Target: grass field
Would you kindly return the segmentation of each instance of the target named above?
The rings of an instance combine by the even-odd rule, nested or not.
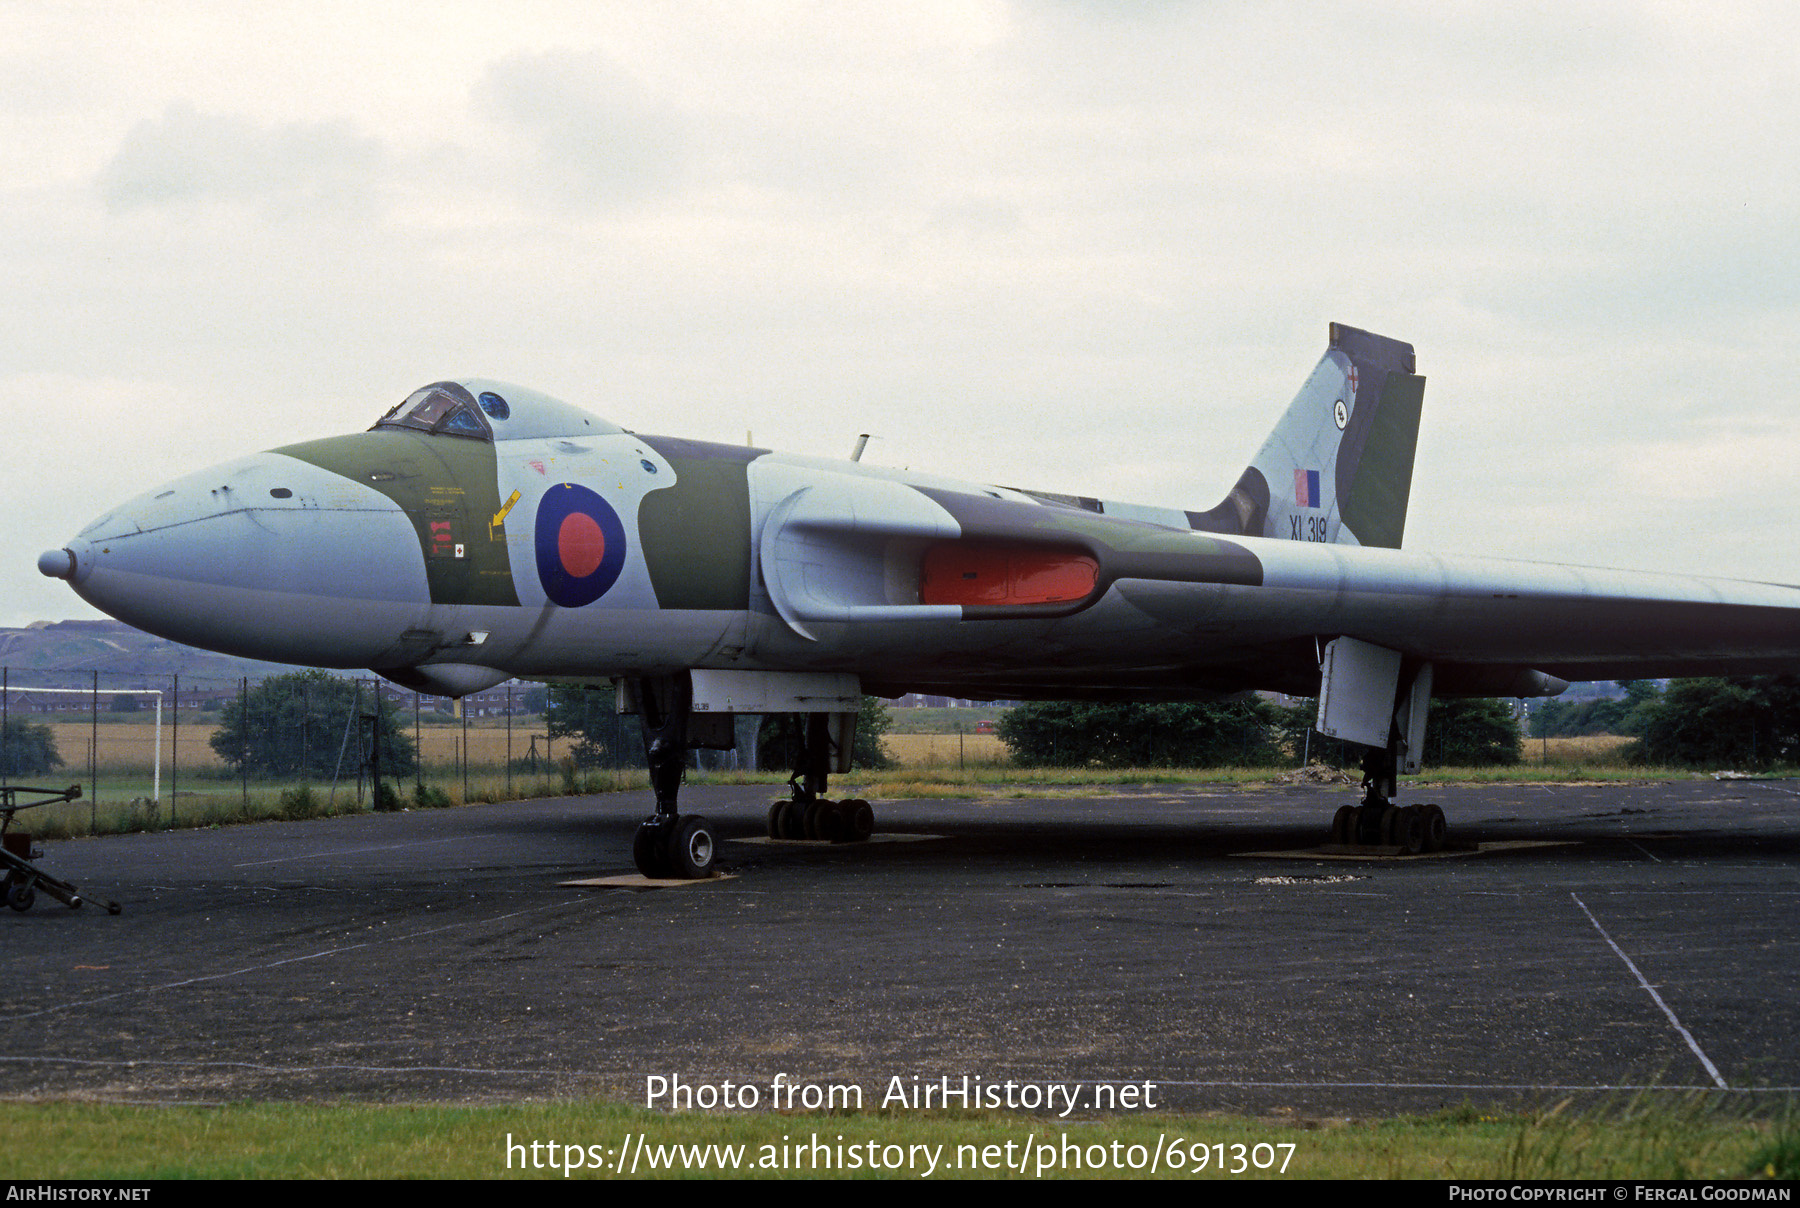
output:
[[[1219,1115],[1153,1115],[1065,1121],[995,1113],[661,1114],[597,1100],[503,1106],[244,1104],[215,1107],[155,1107],[67,1102],[0,1105],[0,1126],[10,1142],[0,1153],[0,1179],[332,1178],[889,1177],[1214,1178],[1508,1180],[1563,1179],[1793,1179],[1800,1171],[1793,1120],[1759,1120],[1730,1115],[1708,1099],[1687,1099],[1575,1114],[1564,1109],[1493,1116],[1465,1108],[1426,1118],[1277,1122]],[[782,1142],[806,1154],[817,1137],[833,1168],[818,1170]],[[568,1173],[545,1160],[553,1139]],[[850,1164],[852,1146],[866,1156]]]
[[[891,731],[883,737],[883,745],[888,754],[903,766],[926,768],[991,767],[1010,763],[1009,753],[997,735],[968,733],[895,733]]]
[[[155,756],[155,727],[138,722],[100,721],[97,727],[87,722],[48,722],[66,769],[87,772],[90,743],[97,733],[99,748],[98,771],[103,774],[148,771]],[[223,770],[228,766],[209,745],[217,724],[182,724],[177,731],[165,722],[162,733],[162,757],[165,774],[177,756],[179,768],[203,772]],[[508,751],[508,736],[504,725],[485,719],[479,724],[471,722],[467,732],[469,762],[475,766],[502,766]],[[428,766],[459,766],[463,735],[462,726],[430,725],[418,728],[420,750]],[[525,758],[535,733],[540,756],[545,752],[547,740],[541,718],[516,718],[511,740],[513,759]],[[324,749],[333,749],[342,741],[342,733],[318,735],[318,741]],[[401,730],[410,738],[415,731],[404,723]]]

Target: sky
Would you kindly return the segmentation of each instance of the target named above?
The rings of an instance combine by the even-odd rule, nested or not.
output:
[[[0,491],[0,625],[98,615],[34,563],[114,504],[192,470],[285,443],[360,430],[419,384],[476,374],[535,386],[632,429],[839,457],[870,432],[869,460],[986,482],[1199,509],[1219,502],[1324,350],[1331,320],[1412,342],[1427,389],[1405,548],[1800,582],[1800,526],[1785,507],[1800,485],[1800,10],[1788,3],[1105,3],[1100,0],[780,3],[33,3],[1,3],[0,368],[13,452]]]

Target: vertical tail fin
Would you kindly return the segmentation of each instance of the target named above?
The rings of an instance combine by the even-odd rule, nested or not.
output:
[[[1187,513],[1194,529],[1239,535],[1399,548],[1403,537],[1425,380],[1416,375],[1413,346],[1333,322],[1328,349],[1262,447],[1224,501],[1209,511]]]

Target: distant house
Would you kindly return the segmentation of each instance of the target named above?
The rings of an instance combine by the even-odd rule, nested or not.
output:
[[[88,691],[60,688],[55,691],[12,687],[4,694],[8,714],[43,714],[89,712],[94,708],[93,694]],[[192,712],[217,710],[237,695],[235,689],[213,688],[183,688],[177,703],[165,689],[161,699],[165,710],[176,708]],[[121,693],[119,689],[103,687],[99,690],[99,711],[113,712],[115,699],[122,695],[135,698],[143,709],[155,710],[156,697],[145,694]]]
[[[526,715],[529,711],[525,706],[526,695],[532,684],[515,679],[500,685],[464,696],[461,700],[463,715],[468,718],[515,716]],[[411,709],[416,695],[422,709],[441,714],[456,715],[456,702],[449,698],[424,695],[383,682],[379,690],[398,708]]]
[[[893,702],[896,708],[972,708],[992,706],[1010,706],[1019,702],[1011,700],[980,700],[914,693],[909,693],[898,698]]]

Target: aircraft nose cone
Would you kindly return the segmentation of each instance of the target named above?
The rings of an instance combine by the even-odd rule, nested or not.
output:
[[[75,558],[67,548],[44,551],[38,556],[37,565],[40,573],[48,577],[63,579],[72,579],[75,572]]]
[[[273,451],[203,470],[129,501],[98,519],[64,549],[47,551],[39,560],[42,574],[67,579],[84,601],[130,625],[186,644],[274,661],[323,666],[376,666],[400,633],[416,626],[420,605],[430,605],[422,548],[411,521],[395,502],[350,478]]]
[[[38,571],[45,576],[65,580],[77,586],[87,578],[93,567],[92,549],[86,541],[76,537],[62,548],[47,550],[40,554],[37,561]]]

